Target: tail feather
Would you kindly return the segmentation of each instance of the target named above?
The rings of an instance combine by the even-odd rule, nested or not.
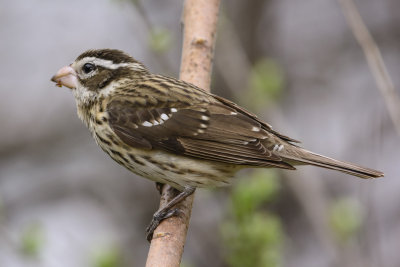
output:
[[[286,154],[281,156],[287,159],[293,160],[297,163],[304,164],[308,164],[325,168],[339,171],[355,176],[366,179],[383,177],[384,173],[380,171],[360,166],[350,163],[333,159],[298,147],[295,155],[288,155]]]

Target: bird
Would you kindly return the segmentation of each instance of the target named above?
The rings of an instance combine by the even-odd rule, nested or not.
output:
[[[121,50],[111,49],[91,49],[79,55],[73,63],[60,69],[51,79],[57,86],[70,88],[76,101],[78,117],[85,123],[99,147],[115,161],[132,172],[157,183],[168,184],[180,192],[176,197],[155,213],[147,230],[147,238],[151,239],[152,233],[162,220],[176,214],[175,205],[193,193],[196,188],[216,187],[229,185],[235,173],[243,168],[276,168],[294,170],[296,165],[311,165],[339,171],[362,178],[376,178],[385,176],[383,172],[330,158],[307,150],[301,147],[298,141],[280,133],[251,112],[229,100],[206,91],[194,85],[178,79],[152,73],[140,62]]]

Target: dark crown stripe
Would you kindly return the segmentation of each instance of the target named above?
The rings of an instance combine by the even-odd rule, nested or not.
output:
[[[86,57],[95,57],[100,59],[109,60],[116,64],[123,63],[140,63],[134,59],[130,56],[124,53],[123,51],[114,49],[101,49],[99,50],[89,50],[81,54],[76,60],[80,60]]]

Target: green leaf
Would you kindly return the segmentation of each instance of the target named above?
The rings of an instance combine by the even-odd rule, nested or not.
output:
[[[221,230],[222,235],[227,252],[227,261],[230,266],[236,267],[243,266],[268,267],[279,266],[281,261],[283,232],[281,228],[281,223],[278,217],[272,214],[257,210],[260,206],[273,200],[279,191],[280,186],[275,172],[271,170],[260,169],[253,172],[251,176],[241,180],[235,187],[231,195],[232,201],[232,210],[233,216],[222,225]]]
[[[241,219],[252,215],[257,208],[263,203],[271,201],[276,195],[280,187],[275,171],[263,169],[259,169],[254,171],[251,177],[248,177],[244,179],[237,185],[235,187],[232,194],[233,209],[237,219]]]
[[[21,250],[24,255],[30,257],[37,257],[43,247],[44,241],[44,237],[43,230],[41,225],[37,223],[33,223],[29,225],[28,225],[26,229],[23,231],[21,238]]]
[[[225,223],[222,231],[226,247],[227,247],[227,259],[231,267],[251,266],[258,267],[256,266],[265,267],[279,266],[281,255],[282,232],[280,220],[276,216],[261,214],[256,214],[248,218],[245,223],[239,223],[232,221]]]
[[[280,97],[284,83],[284,78],[283,71],[279,67],[274,60],[264,58],[258,61],[253,67],[250,73],[249,77],[247,94],[244,99],[248,104],[256,108],[260,108],[264,105],[269,101],[276,101]]]
[[[149,36],[149,45],[152,50],[159,53],[165,52],[171,47],[172,41],[171,34],[167,29],[159,28],[155,28],[150,31]]]
[[[95,254],[93,267],[120,267],[123,265],[122,262],[122,258],[121,254],[119,250],[113,247],[109,248],[103,248],[98,251]]]
[[[333,204],[331,208],[330,221],[331,226],[339,240],[345,242],[352,238],[359,230],[362,224],[363,219],[361,207],[359,203],[353,199],[347,198],[343,198],[338,200]]]

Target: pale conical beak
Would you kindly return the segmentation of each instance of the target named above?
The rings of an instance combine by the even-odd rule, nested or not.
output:
[[[72,67],[70,66],[66,66],[62,68],[51,78],[51,81],[55,82],[57,86],[62,87],[63,85],[71,89],[75,89],[77,86],[77,78],[76,73]]]

